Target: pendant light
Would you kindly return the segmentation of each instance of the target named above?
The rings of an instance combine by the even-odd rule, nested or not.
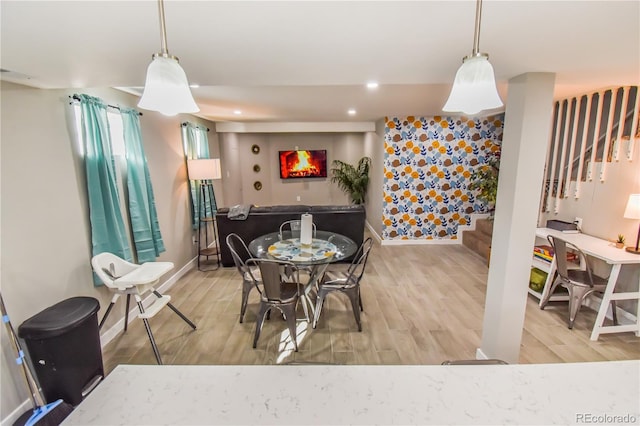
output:
[[[179,64],[178,58],[169,54],[167,44],[163,0],[158,0],[161,35],[161,52],[152,55],[152,61],[148,66],[144,91],[138,104],[140,108],[159,112],[165,115],[171,116],[180,113],[194,113],[200,111],[193,98],[185,72]]]
[[[503,105],[497,90],[493,68],[488,60],[488,54],[479,52],[479,40],[482,0],[477,0],[476,9],[475,26],[473,50],[471,54],[463,58],[463,63],[457,71],[452,89],[443,111],[448,112],[459,112],[471,115],[476,114],[484,110],[497,108]]]

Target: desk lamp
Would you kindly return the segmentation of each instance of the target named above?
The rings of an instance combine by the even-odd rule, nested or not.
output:
[[[640,219],[640,194],[630,194],[628,202],[624,214],[624,218],[633,219]],[[635,247],[626,247],[626,251],[637,254],[640,254],[639,246],[640,240],[640,226],[639,224],[638,234],[636,242]]]

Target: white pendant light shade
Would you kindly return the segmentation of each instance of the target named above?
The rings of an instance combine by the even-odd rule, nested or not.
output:
[[[493,67],[489,62],[487,56],[483,54],[478,55],[465,58],[462,65],[457,71],[452,89],[448,99],[442,110],[446,112],[460,112],[471,115],[479,113],[480,111],[502,107],[503,104],[497,91]]]
[[[194,113],[199,111],[199,108],[195,102],[191,93],[186,75],[184,71],[175,58],[155,55],[147,70],[146,81],[143,93],[137,107],[149,110],[156,111],[168,116],[175,115],[179,113]]]

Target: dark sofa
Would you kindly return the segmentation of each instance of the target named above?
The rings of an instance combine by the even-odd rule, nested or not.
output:
[[[309,213],[313,215],[313,220],[318,230],[331,231],[350,237],[359,247],[363,241],[366,214],[363,205],[334,206],[330,205],[312,206],[302,205],[286,205],[282,206],[268,206],[252,207],[246,220],[232,220],[227,217],[229,208],[222,208],[217,211],[216,218],[220,244],[222,265],[226,267],[234,265],[231,253],[226,243],[226,237],[231,233],[236,233],[244,240],[247,245],[254,239],[262,235],[278,231],[280,226],[284,221],[298,219],[304,213]],[[343,261],[350,261],[350,258]]]

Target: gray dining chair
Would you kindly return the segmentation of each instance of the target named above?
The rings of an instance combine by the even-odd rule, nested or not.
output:
[[[289,220],[284,222],[280,225],[279,232],[279,239],[282,240],[290,238],[299,238],[301,230],[301,220]],[[312,222],[312,235],[315,239],[317,233],[316,224]]]
[[[553,248],[557,271],[557,276],[554,281],[550,290],[545,298],[541,303],[540,309],[544,309],[559,284],[567,289],[569,293],[569,319],[568,328],[572,329],[578,312],[582,304],[586,297],[595,292],[604,293],[608,280],[594,274],[591,267],[589,260],[579,247],[561,238],[550,235],[547,238]],[[567,263],[567,254],[568,248],[577,253],[585,269],[569,269]],[[616,302],[611,301],[614,324],[617,324]]]
[[[327,295],[332,292],[340,292],[346,294],[351,303],[354,316],[358,327],[358,331],[362,331],[360,312],[364,310],[361,296],[360,283],[365,271],[367,260],[373,244],[372,240],[369,236],[362,244],[356,253],[352,262],[346,271],[326,271],[323,277],[318,284],[318,293],[313,322],[313,328],[316,328],[322,309],[324,301]]]
[[[273,309],[278,309],[283,315],[286,320],[295,351],[298,352],[296,326],[296,308],[302,289],[297,266],[291,262],[277,260],[252,258],[245,261],[248,267],[249,275],[253,276],[255,269],[260,271],[262,282],[262,288],[256,284],[256,288],[260,294],[260,306],[256,324],[253,346],[256,349],[265,316]],[[257,283],[255,277],[253,283]]]
[[[245,243],[240,236],[234,233],[230,233],[226,238],[227,245],[232,255],[233,260],[236,267],[243,280],[242,285],[242,296],[239,322],[242,323],[247,306],[250,292],[255,287],[262,284],[260,270],[256,267],[254,267],[252,272],[243,259],[247,259],[252,257]]]

